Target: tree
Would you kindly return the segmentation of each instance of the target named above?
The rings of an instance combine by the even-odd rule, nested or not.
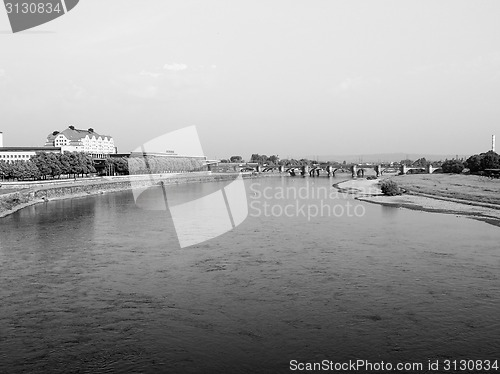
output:
[[[117,173],[118,173],[121,175],[127,175],[129,174],[129,170],[128,165],[126,158],[123,157],[115,161],[115,165]]]
[[[273,155],[269,157],[267,161],[270,163],[274,164],[274,165],[278,164],[279,160],[279,157],[275,155]]]
[[[30,160],[26,160],[25,163],[26,176],[28,179],[32,179],[35,180],[40,178],[40,174],[41,175],[39,170],[35,163]]]
[[[266,155],[252,154],[250,162],[262,164],[264,164],[268,162],[268,158]]]
[[[39,171],[40,176],[46,180],[47,176],[51,176],[52,175],[52,171],[48,158],[48,154],[45,152],[37,152],[36,155],[31,158],[31,161],[35,164]]]
[[[459,160],[446,160],[442,165],[443,174],[444,173],[454,173],[458,174],[462,172],[465,167],[464,163]]]
[[[500,156],[495,152],[491,150],[487,152],[480,155],[482,156],[481,160],[481,170],[490,169],[496,169],[500,168]]]
[[[78,152],[73,152],[69,153],[69,163],[70,165],[69,174],[73,174],[76,178],[76,175],[81,174],[82,174],[84,169],[82,163],[82,154]]]
[[[241,156],[231,156],[230,161],[234,163],[241,163],[243,160]]]
[[[51,153],[47,153],[46,158],[48,164],[50,168],[50,173],[53,178],[58,177],[59,179],[62,172],[62,170],[60,157],[61,155],[59,154]]]
[[[428,163],[424,156],[423,158],[417,160],[412,163],[412,166],[417,167],[426,167]]]
[[[496,169],[500,168],[500,156],[494,151],[490,150],[490,151],[483,153],[474,155],[469,157],[464,163],[465,167],[469,168],[471,173],[479,173],[487,169]]]
[[[70,152],[65,151],[63,154],[58,154],[59,166],[61,171],[60,174],[66,175],[70,176],[69,175],[71,172],[71,161]]]
[[[481,156],[476,154],[470,157],[466,160],[465,165],[469,169],[471,173],[475,173],[481,171]]]
[[[11,168],[10,163],[7,162],[3,160],[0,160],[0,175],[2,178],[2,180],[6,179],[10,179],[11,172]]]

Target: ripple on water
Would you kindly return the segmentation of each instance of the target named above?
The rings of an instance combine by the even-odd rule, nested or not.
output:
[[[389,215],[384,207],[364,204],[366,215],[358,220],[336,217],[318,217],[310,222],[302,217],[250,217],[232,232],[198,245],[181,249],[175,241],[175,233],[165,212],[146,212],[135,207],[129,193],[119,193],[39,206],[3,219],[0,228],[0,336],[1,372],[82,372],[95,373],[118,372],[287,372],[290,359],[307,360],[363,358],[391,361],[422,361],[439,357],[491,358],[500,351],[500,342],[496,333],[500,328],[500,259],[498,251],[500,229],[482,223],[455,217],[396,209]],[[269,178],[261,186],[275,187],[278,182]]]

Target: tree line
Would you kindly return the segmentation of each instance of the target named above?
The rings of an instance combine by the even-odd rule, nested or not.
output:
[[[3,160],[0,161],[0,175],[3,180],[35,180],[53,178],[59,178],[64,175],[68,177],[80,175],[86,175],[96,172],[92,159],[88,154],[77,152],[51,153],[45,152],[38,152],[28,160],[17,160],[12,163],[7,162]]]
[[[183,172],[207,170],[204,160],[185,157],[162,157],[154,156],[122,158],[107,158],[101,161],[94,161],[91,156],[85,153],[77,152],[52,153],[44,152],[39,152],[28,160],[17,160],[12,163],[0,160],[0,179],[5,180],[33,180],[58,179],[64,176],[69,178],[94,174],[99,170],[101,174],[114,175],[142,174],[176,172]]]
[[[299,160],[293,159],[281,159],[276,155],[271,155],[271,156],[256,154],[252,154],[249,163],[257,163],[263,165],[265,164],[270,165],[300,166],[305,165],[309,165],[312,163],[327,163],[323,162],[312,161],[304,158]],[[232,156],[229,158],[220,160],[221,163],[245,163],[246,161],[240,156]]]
[[[469,172],[473,174],[484,175],[490,169],[500,169],[500,156],[494,151],[490,150],[490,151],[477,154],[470,156],[466,161],[460,160],[447,160],[443,162],[442,167],[444,173],[461,173],[465,169],[469,169]]]
[[[206,170],[207,168],[204,160],[186,157],[168,157],[146,156],[144,157],[132,157],[127,159],[128,163],[128,168],[127,170],[129,174],[157,174],[171,172],[185,172]]]

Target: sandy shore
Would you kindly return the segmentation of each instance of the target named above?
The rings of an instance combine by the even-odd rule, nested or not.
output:
[[[333,185],[343,193],[350,193],[359,197],[364,196],[373,196],[382,195],[382,192],[379,186],[379,180],[355,179],[350,179]]]
[[[411,192],[398,196],[386,196],[382,194],[379,185],[380,180],[353,179],[339,183],[335,186],[341,191],[351,193],[359,200],[382,205],[437,213],[452,214],[471,218],[487,222],[495,225],[500,226],[500,205],[471,200],[462,200],[439,196],[420,193]]]

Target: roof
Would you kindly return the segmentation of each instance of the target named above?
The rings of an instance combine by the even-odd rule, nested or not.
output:
[[[0,152],[5,151],[21,151],[25,152],[34,151],[60,151],[62,147],[0,147]]]
[[[47,137],[47,140],[50,141],[54,140],[59,134],[63,134],[65,137],[71,141],[77,141],[81,139],[86,137],[88,135],[91,139],[94,135],[97,139],[99,136],[103,138],[107,137],[108,139],[112,137],[111,136],[105,135],[101,135],[95,132],[91,132],[87,130],[79,129],[72,129],[68,127],[64,130],[54,135],[54,133],[50,133]]]

